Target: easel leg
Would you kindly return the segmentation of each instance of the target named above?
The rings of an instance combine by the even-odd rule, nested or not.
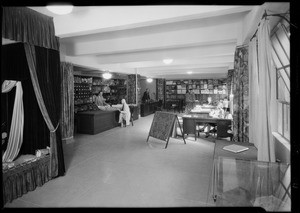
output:
[[[165,148],[166,149],[168,145],[169,139],[171,137],[168,137]]]
[[[148,142],[149,136],[149,134],[146,141],[147,142]]]
[[[186,144],[185,137],[182,130],[178,117],[176,116],[179,127],[182,135],[183,141],[184,139],[184,144]]]

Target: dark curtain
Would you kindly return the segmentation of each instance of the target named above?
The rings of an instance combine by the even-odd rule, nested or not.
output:
[[[55,30],[53,20],[53,18],[37,12],[29,8],[25,7],[1,7],[2,13],[2,37],[5,38],[16,41],[24,42],[34,45],[52,49],[59,50],[59,39],[55,35]]]
[[[38,149],[44,149],[48,146],[50,146],[49,132],[48,128],[40,111],[34,92],[32,83],[30,78],[22,81],[23,93],[24,118],[24,123],[23,142],[22,146],[20,150],[20,154],[31,154],[35,155],[35,151]]]
[[[35,46],[36,60],[36,71],[40,88],[44,101],[45,105],[51,121],[55,129],[60,122],[61,108],[61,85],[60,62],[60,56],[58,51]],[[64,175],[65,171],[61,134],[61,128],[57,128],[56,133],[57,152],[58,164],[58,176]]]
[[[14,43],[16,44],[3,45],[1,49],[2,56],[1,67],[1,86],[4,80],[17,80],[22,82],[23,94],[24,119],[23,143],[19,153],[20,154],[35,154],[35,149],[43,149],[50,145],[49,136],[49,131],[42,115],[39,108],[35,95],[30,77],[26,58],[24,49],[24,45],[21,43]],[[15,87],[9,93],[1,94],[1,109],[6,110],[1,112],[2,115],[7,115],[5,117],[1,116],[1,122],[3,119],[7,120],[7,132],[9,136],[10,125],[12,117],[12,112],[14,103],[15,91]]]
[[[13,44],[3,45],[1,49],[2,56],[1,67],[1,83],[4,80],[15,80],[22,81],[24,110],[24,128],[23,143],[19,154],[35,154],[35,149],[43,149],[50,145],[49,130],[40,111],[34,91],[27,62],[23,43],[15,43]],[[38,47],[36,47],[37,57],[37,64],[38,68],[37,73],[40,83],[40,85],[44,99],[49,115],[55,126],[58,123],[60,114],[60,105],[61,101],[60,86],[60,63],[59,52],[54,50]],[[65,169],[60,128],[56,131],[57,141],[58,169],[58,176],[64,175]],[[10,108],[13,108],[13,100],[15,92],[11,91],[8,95],[11,104]],[[7,116],[11,121],[11,116]],[[1,100],[1,105],[3,104]]]

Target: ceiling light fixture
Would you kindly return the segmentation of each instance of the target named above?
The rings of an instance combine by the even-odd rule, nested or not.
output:
[[[60,15],[63,15],[71,13],[73,9],[73,6],[71,5],[50,5],[46,6],[47,9],[53,13]]]
[[[109,79],[113,76],[112,75],[108,70],[106,71],[102,74],[102,75],[104,79]]]
[[[168,59],[164,59],[163,62],[166,64],[171,64],[173,61],[173,59],[169,58]]]
[[[190,71],[187,71],[187,74],[192,74],[194,72]]]
[[[151,78],[147,78],[147,82],[150,83],[154,80]]]

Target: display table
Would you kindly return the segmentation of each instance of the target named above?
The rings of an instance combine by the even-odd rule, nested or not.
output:
[[[140,105],[141,109],[141,117],[144,117],[151,114],[155,112],[156,108],[157,106],[158,108],[159,103],[158,101],[156,102],[143,103]]]
[[[216,140],[215,144],[213,165],[212,166],[212,177],[210,185],[210,194],[214,199],[216,206],[247,207],[261,207],[268,211],[290,211],[291,196],[290,195],[290,164],[257,161],[257,151],[256,147],[249,143],[240,143],[221,140]],[[236,144],[250,148],[244,152],[234,153],[223,149],[223,147],[232,144]]]
[[[222,121],[226,121],[231,123],[231,121],[230,119],[226,119],[210,117],[207,113],[201,114],[203,113],[198,114],[190,114],[182,116],[183,122],[183,134],[194,134],[195,136],[195,141],[196,139],[196,126],[202,124],[208,123],[212,124],[216,124],[218,126]]]
[[[120,113],[118,110],[114,111],[106,111],[99,110],[95,111],[90,111],[80,112],[76,113],[77,125],[77,131],[78,133],[91,134],[97,134],[115,127],[118,126],[119,115]]]

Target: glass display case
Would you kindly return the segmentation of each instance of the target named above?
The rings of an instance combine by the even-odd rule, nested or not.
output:
[[[261,207],[267,211],[291,211],[291,178],[290,164],[282,163],[268,162],[252,160],[239,159],[219,156],[220,157],[214,159],[212,182],[212,190],[211,190],[216,206],[237,207]]]

